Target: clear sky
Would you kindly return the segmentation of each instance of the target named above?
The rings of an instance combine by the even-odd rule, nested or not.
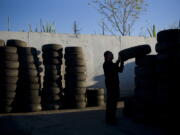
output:
[[[81,30],[80,33],[85,34],[100,34],[101,30],[99,24],[101,17],[98,13],[93,7],[87,4],[92,0],[0,0],[0,31],[6,31],[8,27],[8,15],[10,19],[11,28],[12,31],[21,31],[23,30],[28,31],[28,27],[29,23],[35,30],[35,26],[40,24],[40,18],[44,23],[49,22],[55,22],[57,33],[72,33],[73,22],[76,20],[78,23]],[[180,18],[180,0],[146,0],[148,4],[147,11],[141,15],[139,20],[135,23],[132,34],[136,36],[141,35],[147,34],[146,29],[154,24],[156,25],[158,30],[166,28],[178,22]]]

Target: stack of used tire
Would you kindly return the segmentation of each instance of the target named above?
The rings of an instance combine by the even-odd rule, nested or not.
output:
[[[154,55],[146,55],[149,54],[151,51],[151,49],[149,45],[140,45],[138,46],[137,46],[125,49],[119,52],[119,55],[123,61],[125,61],[132,58],[136,58],[135,61],[137,66],[135,68],[135,86],[134,97],[132,97],[125,99],[125,106],[123,111],[126,116],[129,116],[139,121],[144,120],[145,116],[146,105],[152,103],[149,101],[152,101],[154,95],[153,94],[154,90],[155,92],[156,85],[156,81],[152,79],[155,79],[156,67],[156,56]],[[147,109],[150,110],[150,108]]]
[[[15,100],[16,92],[18,77],[19,71],[18,73],[19,64],[18,59],[17,48],[13,47],[9,47],[5,46],[4,47],[0,46],[0,112],[2,113],[6,113],[13,112],[15,108],[14,104]]]
[[[86,97],[87,95],[87,106],[104,106],[105,104],[104,93],[105,95],[104,90],[103,88],[87,88]]]
[[[65,72],[65,91],[64,89],[65,97],[65,102],[64,107],[67,108],[85,108],[86,106],[86,95],[85,97],[86,89],[86,68],[84,56],[83,51],[81,47],[66,47],[65,50],[65,67],[66,65]]]
[[[56,110],[61,108],[62,86],[62,79],[61,70],[63,54],[63,49],[62,45],[56,44],[46,44],[48,45],[43,45],[42,49],[43,53],[43,61],[45,69],[44,77],[43,90],[42,96],[43,100],[42,104],[44,110]]]
[[[19,40],[8,40],[7,42],[7,46],[12,46],[17,47],[18,51],[19,61],[20,64],[19,69],[19,76],[17,88],[17,92],[15,104],[17,113],[18,112],[30,112],[39,111],[42,109],[41,106],[41,98],[40,91],[41,93],[40,84],[40,78],[39,74],[40,72],[39,67],[41,64],[38,58],[38,54],[36,48],[31,47],[27,47],[27,43],[23,41]]]
[[[180,81],[180,65],[179,60],[180,62],[180,29],[171,29],[169,30],[160,31],[157,35],[157,39],[156,50],[158,54],[157,55],[157,62],[158,60],[157,67],[158,82],[157,89],[158,95],[157,95],[158,115],[158,119],[161,124],[167,124],[167,121],[169,121],[170,114],[170,110],[171,112],[175,112],[178,110],[177,109],[171,107],[176,105],[178,97],[175,97],[175,95],[179,95],[178,92],[180,88],[179,79]]]
[[[156,55],[147,55],[140,57],[136,57],[135,61],[137,66],[135,68],[135,91],[136,107],[136,111],[134,112],[134,116],[135,120],[145,122],[152,122],[155,120],[157,111],[156,110],[156,104],[157,86],[157,82],[156,69],[157,59]]]

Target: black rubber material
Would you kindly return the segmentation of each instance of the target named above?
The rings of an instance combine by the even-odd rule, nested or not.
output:
[[[49,95],[54,94],[52,95],[56,94],[59,94],[61,90],[60,89],[59,87],[50,87],[48,88],[49,87],[43,89],[43,93],[46,93],[47,95],[51,94]]]
[[[79,109],[87,107],[86,106],[86,102],[77,102],[75,106],[75,107]]]
[[[33,47],[20,47],[22,48],[18,48],[18,54],[22,56],[25,55],[37,55],[37,49]]]
[[[87,88],[87,94],[101,95],[104,95],[105,92],[103,88]]]
[[[65,80],[77,80],[81,81],[86,80],[86,76],[87,78],[86,74],[82,73],[75,73],[77,74],[73,73],[75,74],[65,74]]]
[[[42,55],[44,59],[53,58],[62,59],[63,58],[63,54],[56,52],[53,51],[51,52],[42,53],[44,54]]]
[[[82,88],[86,87],[86,82],[84,81],[73,81],[75,82],[66,80],[66,84],[65,82],[67,88]]]
[[[45,82],[46,80],[49,81],[47,80],[52,81],[61,81],[62,80],[62,76],[56,75],[45,75],[44,78]]]
[[[27,63],[25,64],[21,64],[20,67],[20,71],[25,69],[28,70],[33,70],[37,69],[38,66],[35,64],[31,63]]]
[[[36,70],[28,70],[30,69],[22,71],[21,70],[20,75],[23,74],[25,75],[23,76],[38,76],[38,71]]]
[[[4,91],[0,92],[0,94],[3,98],[7,99],[11,99],[15,98],[16,94],[16,92],[12,91],[10,91],[6,92],[8,91],[4,92],[2,92]]]
[[[45,65],[45,71],[46,69],[49,70],[60,70],[61,68],[61,66],[59,65]]]
[[[82,66],[86,66],[86,64],[84,60],[78,60],[74,61],[65,61],[65,65],[68,67]]]
[[[63,46],[59,44],[47,44],[42,46],[42,51],[45,52],[54,51],[58,51],[62,50]]]
[[[5,46],[5,41],[4,40],[0,40],[0,46]]]
[[[41,104],[31,104],[26,106],[26,111],[29,112],[37,112],[42,110]]]
[[[141,67],[137,66],[136,68],[135,66],[135,75],[142,78],[156,78],[156,67],[153,68],[149,67],[150,68],[146,67]]]
[[[20,47],[27,47],[27,43],[25,41],[14,39],[10,39],[9,41],[8,39],[6,44],[7,46]]]
[[[65,53],[71,53],[74,52],[72,53],[78,52],[82,52],[82,47],[78,47],[74,46],[75,47],[71,46],[73,47],[66,47],[65,49]]]
[[[19,62],[15,61],[4,61],[0,63],[0,67],[2,67],[12,69],[18,69],[19,67]]]
[[[148,88],[153,87],[158,83],[154,80],[148,80],[137,78],[135,78],[135,84],[136,88]]]
[[[73,88],[71,89],[65,89],[63,90],[67,93],[76,94],[74,95],[79,94],[86,94],[86,88]]]
[[[70,54],[65,54],[64,57],[66,60],[69,60],[74,59],[72,60],[77,59],[84,59],[84,55],[81,53],[72,53]]]
[[[77,67],[68,67],[64,70],[69,73],[75,72],[73,73],[85,73],[86,71],[86,67],[84,66],[79,66]]]
[[[5,84],[0,84],[0,88],[6,91],[16,91],[17,85],[16,84],[8,83],[3,83]]]
[[[5,54],[0,54],[0,61],[1,59],[7,61],[5,60],[10,61],[18,61],[18,54],[4,53]]]
[[[61,65],[62,64],[62,60],[54,59],[47,59],[45,60],[44,58],[43,63],[45,65]]]
[[[168,30],[164,30],[157,33],[157,39],[158,43],[180,43],[180,29],[170,29]]]
[[[16,84],[18,80],[18,77],[13,77],[3,76],[1,77],[0,78],[0,82],[5,83],[12,83]]]
[[[0,53],[14,53],[12,54],[16,53],[15,54],[17,53],[17,48],[15,47],[6,46],[4,47],[0,46]]]
[[[145,55],[147,56],[140,57],[136,57],[135,61],[136,65],[141,66],[152,66],[156,65],[157,61],[157,59],[156,55]]]
[[[3,70],[3,72],[0,72],[0,75],[3,76],[13,77],[17,77],[19,74],[19,73],[18,69],[12,69],[14,70],[10,69],[7,69]]]
[[[173,52],[171,53],[176,52],[177,53],[180,48],[180,43],[157,43],[155,47],[156,52],[160,53]]]
[[[150,53],[151,51],[151,47],[148,45],[141,45],[137,46],[125,49],[119,52],[119,56],[121,56],[121,58],[124,62],[125,61],[132,58],[139,57],[143,56]]]
[[[31,83],[27,84],[29,83],[23,83],[25,84],[20,84],[24,89],[35,90],[40,89],[40,84],[36,83]]]

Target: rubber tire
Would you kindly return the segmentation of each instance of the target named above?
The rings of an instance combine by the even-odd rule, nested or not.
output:
[[[179,48],[180,48],[179,45],[180,44],[174,43],[157,43],[155,47],[156,52],[161,53],[166,53],[170,52],[175,53],[173,52],[178,52]]]
[[[4,69],[6,70],[2,70],[4,71],[0,73],[0,75],[6,76],[9,77],[18,77],[19,73],[18,69],[12,69],[14,70],[10,69]]]
[[[65,50],[65,54],[68,53],[81,53],[83,51],[82,47],[73,46],[75,47],[71,46],[73,47],[66,47]]]
[[[140,46],[131,47],[123,50],[119,52],[119,55],[123,61],[125,61],[132,58],[139,57],[143,56],[150,53],[151,51],[151,47],[148,45],[138,45]]]
[[[26,108],[28,112],[38,112],[42,110],[42,108],[41,104],[29,104],[29,106],[28,104]]]
[[[1,88],[6,91],[16,91],[17,87],[17,85],[16,84],[8,83],[3,83],[5,84],[1,84],[0,87]]]
[[[65,61],[65,65],[68,67],[72,67],[81,66],[86,66],[86,64],[84,60],[78,60],[74,61],[70,61],[72,62],[68,61]]]
[[[66,83],[65,84],[67,88],[85,88],[86,86],[86,82],[84,81],[77,81],[75,82],[74,80],[74,82],[66,80]]]
[[[45,52],[54,51],[58,51],[62,50],[63,46],[59,44],[47,44],[42,46],[42,51]]]
[[[43,89],[43,93],[46,93],[48,95],[55,95],[60,93],[61,91],[59,87],[48,87],[50,88],[47,87]]]
[[[4,46],[5,47],[1,46],[0,47],[0,53],[10,53],[17,54],[17,48],[16,47]]]
[[[70,54],[65,54],[64,56],[65,60],[71,60],[74,59],[72,60],[77,59],[84,59],[84,55],[81,53],[72,53]]]
[[[75,74],[65,74],[65,78],[66,82],[68,80],[73,80],[82,81],[86,80],[86,76],[87,78],[86,74],[82,73],[75,73],[77,74],[73,73]]]
[[[2,67],[12,69],[18,69],[19,67],[19,62],[15,61],[5,61],[1,63],[0,62],[0,67]]]
[[[6,54],[1,55],[0,53],[0,61],[2,59],[6,61],[18,61],[18,54],[4,53]]]
[[[140,57],[136,57],[135,61],[136,65],[141,66],[153,66],[157,64],[157,59],[156,55],[145,55],[147,56]]]
[[[37,56],[38,54],[37,49],[33,47],[20,47],[22,48],[18,48],[18,54],[21,56],[28,55],[32,55]]]
[[[46,69],[49,70],[61,70],[61,66],[59,65],[45,65],[45,71]]]
[[[0,82],[3,83],[9,83],[12,84],[10,83],[16,84],[18,80],[18,77],[14,77],[2,76],[4,77],[0,77]]]
[[[6,42],[7,46],[20,47],[27,47],[27,43],[25,41],[14,39],[9,39],[11,40],[7,40],[7,44]]]
[[[74,73],[72,72],[77,73],[85,73],[86,71],[86,67],[84,66],[79,66],[77,67],[66,67],[65,69],[66,73]]]
[[[158,43],[180,43],[180,29],[167,29],[169,30],[164,30],[157,33],[157,39]]]

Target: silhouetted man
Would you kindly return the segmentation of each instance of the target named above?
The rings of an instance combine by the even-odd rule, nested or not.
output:
[[[107,50],[104,54],[105,61],[103,65],[104,72],[105,76],[105,81],[107,92],[106,109],[106,123],[111,124],[116,124],[117,121],[116,116],[116,112],[117,102],[119,99],[120,92],[119,83],[119,79],[118,72],[122,72],[123,71],[124,63],[119,56],[118,61],[117,59],[116,63],[113,63],[113,57],[114,59],[112,52],[108,51]],[[120,64],[121,62],[121,66]]]

